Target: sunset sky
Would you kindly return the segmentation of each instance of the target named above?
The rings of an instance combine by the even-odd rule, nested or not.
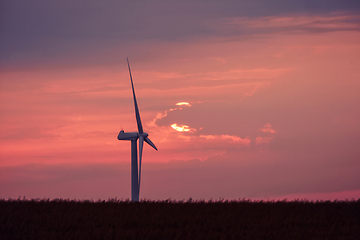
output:
[[[0,5],[0,198],[66,198],[87,199],[130,198],[130,142],[117,140],[118,131],[133,132],[137,130],[130,82],[126,59],[129,58],[139,107],[144,129],[160,151],[156,151],[147,144],[144,148],[140,199],[240,199],[293,199],[326,200],[360,198],[360,1],[266,0],[254,1],[93,1],[42,1],[16,1],[4,0]]]

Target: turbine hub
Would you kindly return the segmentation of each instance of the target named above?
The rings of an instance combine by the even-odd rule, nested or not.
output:
[[[138,137],[142,136],[144,139],[148,137],[148,134],[144,132],[138,135],[140,136]]]

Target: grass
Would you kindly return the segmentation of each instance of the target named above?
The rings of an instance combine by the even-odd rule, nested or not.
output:
[[[163,201],[144,201],[137,203],[115,200],[101,201],[51,200],[0,200],[0,239],[158,239],[316,239],[360,239],[360,200],[344,201],[320,201],[316,202],[300,201],[255,202],[242,200],[238,201],[212,201],[208,202],[191,200],[178,202],[169,200]]]

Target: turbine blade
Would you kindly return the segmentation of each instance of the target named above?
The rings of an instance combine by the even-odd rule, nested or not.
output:
[[[152,147],[156,150],[158,151],[158,150],[155,145],[149,138],[145,138],[145,141]]]
[[[143,130],[141,121],[138,107],[136,99],[134,87],[131,73],[128,57],[127,60],[128,66],[131,82],[132,87],[133,95],[135,110],[136,119],[138,128],[138,131],[140,134],[143,133]]]
[[[145,137],[141,136],[139,138],[139,180],[138,182],[139,188],[138,188],[140,192],[141,173],[142,159],[143,146],[144,138]]]

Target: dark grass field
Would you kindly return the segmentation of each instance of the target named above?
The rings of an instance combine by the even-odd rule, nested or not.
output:
[[[302,239],[349,239],[360,240],[360,199],[355,201],[317,202],[298,201],[288,202],[284,201],[272,202],[233,201],[195,202],[190,200],[185,202],[163,201],[145,201],[138,203],[114,200],[93,202],[89,201],[54,200],[0,200],[0,239],[142,239]]]

